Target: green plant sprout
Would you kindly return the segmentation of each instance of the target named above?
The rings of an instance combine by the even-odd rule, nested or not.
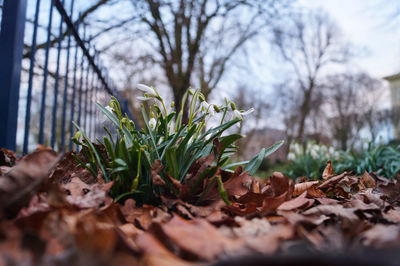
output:
[[[175,188],[177,183],[187,185],[192,193],[197,193],[200,182],[191,182],[189,172],[192,166],[201,159],[211,155],[212,161],[200,175],[200,180],[210,178],[213,183],[218,185],[218,190],[223,200],[229,204],[221,177],[215,175],[218,169],[232,172],[232,168],[240,165],[251,175],[255,174],[263,159],[278,149],[284,143],[281,141],[266,149],[264,148],[255,156],[251,160],[234,163],[229,163],[229,159],[239,149],[234,143],[244,136],[237,134],[227,134],[226,131],[233,126],[240,123],[244,115],[251,113],[252,109],[240,112],[232,101],[225,100],[224,104],[219,106],[207,103],[204,96],[199,90],[188,89],[183,96],[182,103],[178,112],[168,111],[166,103],[155,88],[142,85],[137,86],[145,93],[138,100],[151,100],[155,103],[147,110],[141,105],[141,112],[145,125],[145,129],[136,129],[134,123],[122,111],[119,103],[113,96],[108,106],[104,107],[100,104],[96,104],[106,117],[114,124],[116,131],[113,136],[108,128],[103,127],[107,135],[101,140],[97,138],[97,145],[91,141],[78,125],[74,124],[78,131],[72,139],[78,145],[82,147],[81,152],[86,160],[82,160],[75,156],[81,166],[86,167],[96,178],[101,173],[106,182],[115,181],[109,194],[117,201],[129,198],[134,198],[138,204],[158,204],[161,195],[168,193],[179,194]],[[217,113],[221,114],[220,123],[214,127],[206,126],[210,118]],[[184,107],[187,100],[189,105],[188,123],[184,124],[182,120]],[[154,181],[158,174],[162,181]],[[167,186],[160,186],[159,182],[163,182]],[[171,104],[172,109],[177,107]]]

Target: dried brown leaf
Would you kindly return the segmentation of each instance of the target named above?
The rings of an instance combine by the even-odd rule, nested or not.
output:
[[[315,201],[314,199],[310,199],[306,198],[307,192],[308,191],[304,191],[301,195],[296,198],[290,200],[285,202],[278,207],[278,210],[289,211],[291,211],[301,209],[306,209],[313,205]]]
[[[289,179],[289,177],[283,175],[282,173],[278,172],[274,172],[270,179],[271,187],[274,196],[276,197],[283,194],[284,193],[286,193],[287,197],[289,200],[292,196],[294,188],[294,184],[293,180]]]
[[[187,254],[186,256],[195,257],[202,260],[213,260],[225,252],[228,252],[238,248],[239,242],[229,239],[223,235],[213,226],[204,219],[196,219],[192,221],[188,221],[184,220],[178,216],[174,216],[172,220],[164,224],[154,224],[154,230],[158,238],[162,238],[163,243],[168,243],[172,249],[177,249]]]
[[[164,168],[164,166],[162,165],[160,160],[156,160],[150,170],[150,173],[152,180],[153,185],[156,185],[166,187],[166,184],[159,174]]]
[[[313,186],[319,183],[319,181],[309,181],[307,182],[306,182],[295,184],[293,194],[293,196],[298,196],[302,194],[303,192],[308,190],[309,189]]]
[[[250,191],[251,185],[254,178],[250,176],[248,172],[247,171],[242,173],[241,173],[241,169],[240,171],[235,171],[235,172],[227,181],[223,183],[225,189],[229,197],[238,197],[242,196]],[[240,169],[239,166],[238,169]]]
[[[317,206],[312,208],[302,213],[305,215],[322,215],[331,216],[333,215],[343,221],[343,225],[346,227],[356,224],[360,221],[360,220],[356,214],[354,213],[355,209],[351,208],[344,208],[343,206],[339,205],[319,205]]]
[[[149,233],[145,233],[137,236],[135,240],[136,244],[143,254],[142,259],[142,264],[152,266],[164,265],[179,266],[189,265],[191,264],[182,260],[171,252],[158,240],[154,236]]]
[[[7,149],[5,148],[1,148],[0,151],[0,166],[4,166],[11,167],[15,166],[15,165],[18,160],[18,159],[15,152]]]
[[[340,181],[348,175],[348,174],[349,173],[345,172],[339,175],[335,176],[334,176],[330,178],[318,186],[318,189],[325,191],[326,190],[332,190],[339,182]]]
[[[400,246],[400,227],[393,225],[387,225],[377,224],[370,229],[362,233],[359,237],[362,246],[367,246],[377,248],[392,248]]]
[[[376,187],[376,183],[373,177],[372,177],[366,170],[360,180],[360,189],[370,188],[374,188]]]
[[[334,172],[332,165],[332,162],[329,160],[327,163],[327,165],[324,170],[322,176],[323,179],[326,180],[335,173]]]
[[[26,156],[15,165],[7,174],[7,175],[0,178],[0,217],[4,215],[9,218],[12,218],[16,216],[21,208],[29,204],[30,199],[34,196],[39,187],[48,177],[50,171],[54,166],[58,159],[56,153],[50,149],[40,149]]]

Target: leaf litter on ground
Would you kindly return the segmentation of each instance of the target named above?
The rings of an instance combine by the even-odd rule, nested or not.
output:
[[[277,171],[265,179],[254,177],[239,167],[233,173],[218,169],[215,174],[221,177],[230,205],[223,201],[219,195],[217,184],[212,185],[209,190],[201,195],[201,201],[193,201],[186,192],[185,183],[173,185],[180,193],[161,196],[161,203],[156,206],[146,205],[138,206],[132,198],[116,204],[108,194],[113,182],[106,183],[101,176],[94,180],[86,169],[79,167],[69,152],[61,157],[49,149],[42,148],[18,160],[13,152],[2,149],[0,153],[1,174],[0,179],[0,265],[204,265],[215,264],[228,265],[248,256],[248,262],[263,255],[264,263],[277,257],[283,262],[300,251],[314,258],[326,258],[333,254],[359,254],[363,249],[379,252],[399,251],[400,245],[400,179],[388,179],[366,172],[360,177],[347,172],[337,175],[333,175],[333,165],[329,162],[320,180],[299,179],[297,183]],[[201,158],[190,171],[191,182],[195,182],[206,168],[207,158]],[[392,256],[381,256],[380,265],[396,265]],[[157,176],[161,166],[156,163],[153,167],[153,179],[165,185]],[[210,185],[204,183],[203,188]],[[342,259],[345,255],[336,258]]]

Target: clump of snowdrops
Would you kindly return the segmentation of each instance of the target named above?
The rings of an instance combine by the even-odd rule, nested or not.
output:
[[[328,160],[334,161],[337,160],[340,155],[341,154],[332,147],[323,144],[319,144],[313,141],[309,141],[304,145],[297,143],[292,143],[290,146],[288,156],[289,163],[285,172],[285,174],[294,178],[298,177],[305,176],[309,178],[316,179],[321,178],[322,174]]]
[[[155,88],[142,85],[138,85],[138,89],[142,90],[144,94],[138,99],[144,101],[151,101],[155,103],[147,110],[141,105],[141,112],[145,127],[141,129],[136,128],[135,123],[122,111],[119,103],[114,97],[106,107],[98,103],[95,104],[114,125],[113,129],[104,127],[106,135],[102,140],[97,139],[97,144],[92,143],[79,126],[75,125],[78,131],[73,138],[74,142],[81,146],[85,160],[81,160],[76,156],[82,166],[90,170],[94,177],[102,175],[106,182],[115,181],[110,193],[116,201],[123,199],[134,198],[138,204],[146,203],[155,204],[160,201],[160,195],[168,193],[180,193],[175,189],[177,183],[189,185],[190,192],[198,191],[195,186],[200,186],[202,182],[190,182],[188,173],[192,166],[213,153],[212,162],[196,177],[202,180],[209,179],[217,184],[220,196],[229,204],[221,177],[218,173],[218,169],[229,171],[240,165],[253,176],[264,158],[279,148],[283,144],[283,140],[268,148],[264,148],[254,157],[250,160],[237,163],[230,161],[230,157],[239,149],[234,143],[244,136],[237,134],[226,134],[228,129],[240,123],[245,115],[251,113],[252,109],[246,111],[238,110],[232,101],[226,100],[224,104],[218,105],[208,103],[201,91],[188,89],[183,96],[181,106],[176,106],[172,103],[168,105]],[[186,102],[188,102],[188,123],[182,123],[183,112]],[[211,118],[219,114],[220,118],[214,127],[207,126]]]

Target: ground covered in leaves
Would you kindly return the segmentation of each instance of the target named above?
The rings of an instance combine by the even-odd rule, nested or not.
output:
[[[320,181],[312,181],[302,178],[294,181],[277,172],[265,179],[253,178],[239,167],[233,174],[221,171],[230,206],[220,199],[218,191],[209,191],[208,203],[200,206],[169,196],[162,197],[160,206],[137,206],[133,199],[126,200],[124,204],[114,203],[107,193],[113,183],[103,183],[100,176],[95,180],[88,171],[77,166],[70,153],[60,156],[51,150],[43,148],[18,160],[13,152],[3,149],[0,154],[0,265],[205,265],[259,265],[263,264],[278,265],[398,265],[400,246],[400,181],[377,176],[372,173],[357,176],[347,172],[337,175],[333,174],[332,166],[329,162]],[[153,179],[157,180],[157,170],[155,166]],[[200,165],[194,170],[201,171],[205,168]]]

